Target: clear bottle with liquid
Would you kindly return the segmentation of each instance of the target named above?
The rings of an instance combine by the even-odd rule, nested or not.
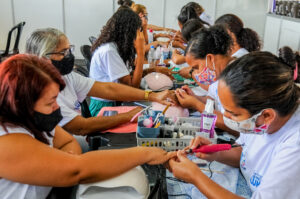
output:
[[[148,53],[148,61],[149,67],[154,67],[155,65],[155,49],[153,45],[152,44]]]

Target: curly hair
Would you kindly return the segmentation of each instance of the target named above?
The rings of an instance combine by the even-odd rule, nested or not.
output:
[[[134,5],[134,1],[130,0],[118,0],[118,4],[121,6],[126,6],[131,7],[132,5],[133,3]]]
[[[250,52],[255,51],[259,51],[261,48],[261,42],[257,33],[253,30],[249,28],[244,28],[244,25],[241,19],[235,15],[231,14],[226,14],[216,19],[215,24],[223,25],[231,32],[235,35],[237,42],[240,46],[241,47],[246,49]]]
[[[292,74],[294,74],[296,67],[297,66],[295,65],[300,66],[300,57],[299,52],[294,52],[290,47],[286,46],[285,46],[279,49],[279,57],[291,68]],[[300,83],[300,79],[299,70],[298,70],[297,78],[295,81],[296,83]]]
[[[107,22],[101,31],[101,34],[93,45],[91,51],[93,52],[100,46],[105,43],[114,42],[117,46],[119,54],[125,64],[129,63],[129,66],[134,66],[134,62],[136,51],[134,45],[134,40],[136,39],[137,31],[141,26],[142,22],[139,16],[129,8],[124,8],[118,10]]]
[[[231,38],[223,26],[213,26],[209,28],[203,28],[198,31],[197,32],[192,38],[189,42],[187,47],[185,51],[185,54],[191,53],[195,58],[199,59],[203,59],[205,58],[207,54],[212,54],[216,55],[217,54],[226,56],[230,54],[230,47],[232,44],[232,40]]]
[[[194,8],[190,6],[183,6],[181,9],[180,13],[177,18],[178,22],[183,25],[189,20],[192,19],[199,19],[197,14]]]

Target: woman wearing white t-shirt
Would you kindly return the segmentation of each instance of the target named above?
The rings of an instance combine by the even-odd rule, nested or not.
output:
[[[45,59],[39,58],[33,55],[24,55],[20,54],[7,59],[1,64],[0,71],[0,161],[0,199],[45,199],[49,193],[53,186],[58,187],[66,187],[75,185],[102,181],[119,175],[141,164],[159,164],[163,163],[176,154],[172,153],[168,153],[159,148],[137,147],[120,150],[109,150],[95,151],[81,154],[81,150],[75,139],[68,133],[61,128],[56,126],[62,118],[60,108],[57,103],[56,99],[60,91],[64,89],[65,85],[63,78],[50,62]]]
[[[192,74],[195,81],[203,88],[208,90],[208,96],[196,96],[193,92],[188,86],[184,86],[183,88],[176,91],[177,98],[181,106],[194,109],[200,112],[204,112],[205,105],[207,98],[211,98],[215,100],[215,112],[218,116],[216,124],[217,127],[237,135],[236,133],[226,127],[222,119],[222,113],[223,109],[219,101],[215,84],[217,87],[217,80],[222,72],[226,67],[228,63],[232,60],[230,49],[232,41],[229,35],[225,29],[221,26],[213,26],[208,29],[204,28],[199,31],[190,41],[188,46],[186,50],[186,60],[189,65],[194,68]]]
[[[299,198],[300,194],[299,184],[300,172],[299,166],[300,162],[300,110],[299,103],[300,91],[293,79],[294,71],[289,68],[282,60],[268,52],[252,52],[235,61],[224,70],[220,78],[219,91],[219,96],[225,110],[224,115],[224,119],[225,123],[228,127],[240,132],[241,136],[236,142],[242,146],[227,151],[223,151],[210,154],[199,153],[195,154],[200,158],[210,161],[217,161],[235,167],[239,167],[246,180],[248,185],[252,191],[252,199],[268,199]],[[172,160],[169,163],[174,175],[179,178],[194,184],[207,198],[241,198],[233,193],[229,192],[202,173],[198,166],[185,157],[184,152],[180,151],[176,161]],[[199,137],[191,142],[190,148],[195,148],[201,145],[206,145],[211,143],[207,140]]]
[[[157,67],[144,71],[143,69],[145,50],[145,43],[143,35],[141,31],[141,18],[129,8],[120,8],[107,22],[103,28],[99,37],[93,45],[92,50],[93,54],[90,69],[90,77],[96,81],[121,83],[127,85],[138,88],[140,84],[143,75],[144,75],[148,72],[158,71],[170,76],[172,71],[164,67]],[[114,101],[110,101],[102,98],[93,97],[91,98],[90,109],[92,116],[96,116],[102,107],[109,106],[114,106]]]
[[[69,132],[76,135],[86,135],[94,132],[106,130],[119,125],[130,121],[131,119],[142,108],[137,108],[131,111],[113,116],[101,117],[95,117],[85,118],[81,116],[81,112],[80,103],[88,96],[99,97],[112,100],[125,101],[138,101],[142,100],[159,101],[160,103],[164,103],[163,99],[167,98],[172,91],[166,91],[158,93],[150,93],[124,85],[113,83],[99,82],[89,78],[84,77],[72,71],[74,64],[74,56],[72,53],[72,48],[66,35],[57,29],[51,28],[47,28],[45,29],[38,29],[31,34],[26,43],[26,53],[33,54],[51,60],[52,64],[59,70],[66,84],[66,88],[58,95],[58,102],[61,107],[63,118],[60,122],[59,125]]]

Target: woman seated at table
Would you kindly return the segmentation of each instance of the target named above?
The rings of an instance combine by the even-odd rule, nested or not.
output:
[[[213,26],[208,29],[204,28],[199,31],[190,41],[188,46],[186,50],[186,61],[193,69],[191,73],[194,80],[204,89],[208,89],[208,96],[196,96],[191,89],[187,86],[182,87],[182,89],[176,89],[176,95],[178,100],[181,106],[199,111],[201,114],[204,110],[207,98],[212,98],[215,102],[215,113],[218,117],[217,116],[216,126],[221,129],[233,134],[233,135],[238,136],[238,133],[233,131],[225,126],[222,118],[222,114],[224,110],[220,102],[218,95],[218,79],[222,71],[226,68],[228,63],[233,60],[231,53],[230,48],[232,41],[229,35],[225,29],[221,26]]]
[[[58,70],[46,59],[39,58],[33,55],[23,55],[19,54],[12,57],[4,61],[0,66],[0,159],[1,163],[0,168],[0,194],[2,199],[16,198],[45,199],[53,186],[60,187],[64,187],[93,182],[102,181],[119,175],[137,166],[145,163],[150,164],[160,164],[167,161],[176,154],[166,152],[159,148],[143,147],[137,147],[119,150],[105,150],[89,152],[81,155],[81,150],[78,144],[74,138],[60,127],[56,126],[62,118],[61,112],[56,100],[59,92],[63,90],[66,85]]]
[[[187,44],[191,39],[193,34],[205,26],[204,25],[201,21],[202,20],[196,19],[189,19],[183,26],[181,32],[183,37]],[[178,65],[186,63],[185,56],[181,54],[178,50],[174,49],[172,55],[172,61],[176,64]]]
[[[90,77],[96,81],[107,82],[115,82],[139,88],[142,77],[148,73],[155,71],[163,73],[169,76],[172,76],[172,72],[168,68],[162,67],[157,67],[143,71],[144,57],[145,54],[144,49],[145,43],[143,34],[140,30],[141,26],[141,20],[138,15],[128,8],[120,9],[111,17],[103,28],[99,37],[92,47],[93,54],[90,69]],[[114,101],[109,101],[102,98],[91,98],[90,110],[93,115],[97,115],[101,108],[107,106],[114,106]]]
[[[187,6],[191,6],[190,7],[194,8],[194,9],[201,20],[202,21],[209,26],[212,26],[214,23],[211,17],[212,16],[210,16],[206,13],[204,8],[198,3],[194,2],[189,2],[189,3],[185,5]]]
[[[148,18],[148,14],[147,10],[145,6],[140,4],[135,4],[135,5],[130,8],[140,17],[140,18],[142,22],[142,27],[145,40],[145,52],[147,52],[149,51],[151,46],[154,46],[155,48],[159,46],[167,46],[168,44],[168,42],[154,41],[153,40],[150,44],[148,38]],[[166,37],[172,37],[166,35]]]
[[[224,115],[224,122],[230,128],[242,133],[236,143],[242,146],[227,151],[223,151],[209,154],[200,153],[196,153],[197,157],[210,161],[217,161],[235,167],[239,167],[246,180],[248,185],[252,191],[252,199],[260,198],[267,199],[298,198],[300,194],[299,184],[300,170],[298,166],[300,163],[300,111],[299,104],[300,90],[295,84],[293,79],[294,71],[285,63],[282,60],[268,52],[253,52],[240,58],[228,66],[223,72],[220,78],[219,89],[218,93],[222,104],[225,110]],[[180,151],[176,160],[169,160],[170,168],[175,176],[195,185],[207,198],[242,198],[224,189],[214,182],[201,172],[198,166],[185,157],[184,152]],[[190,148],[195,149],[197,146],[211,144],[208,140],[199,137],[191,142]]]
[[[180,11],[180,13],[177,18],[178,22],[178,27],[179,25],[180,30],[182,30],[183,27],[186,22],[191,19],[199,19],[197,14],[193,7],[188,6],[184,6]],[[183,37],[181,32],[182,31],[177,31],[174,36],[172,43],[172,46],[176,48],[181,48],[179,49],[185,50],[186,48],[186,42]]]
[[[72,134],[81,135],[86,135],[95,132],[109,129],[118,125],[129,122],[134,115],[142,109],[138,108],[126,113],[108,117],[95,117],[85,118],[81,116],[80,102],[81,102],[88,96],[92,96],[121,101],[134,101],[145,100],[145,91],[140,90],[127,86],[119,84],[98,82],[80,75],[72,71],[74,64],[74,56],[72,53],[72,48],[66,35],[57,29],[48,28],[34,31],[30,36],[26,44],[26,53],[32,54],[49,59],[52,63],[60,72],[66,84],[66,88],[58,95],[58,102],[61,107],[63,118],[59,125]],[[164,102],[161,100],[167,96],[167,91],[164,93],[150,93],[146,100],[157,101]]]

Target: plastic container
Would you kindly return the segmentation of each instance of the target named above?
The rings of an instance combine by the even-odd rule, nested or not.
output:
[[[149,30],[148,39],[148,44],[149,44],[153,43],[154,39],[154,34],[152,29]]]
[[[148,63],[150,68],[155,66],[155,49],[153,45],[152,44],[148,53]]]
[[[188,146],[190,142],[196,135],[204,137],[211,140],[213,143],[217,143],[216,137],[214,138],[209,138],[209,133],[200,132],[200,126],[201,118],[185,117],[171,118],[173,117],[164,117],[165,124],[161,125],[158,129],[151,129],[152,130],[151,134],[160,135],[162,132],[163,134],[167,131],[176,131],[184,136],[180,138],[160,138],[162,137],[156,138],[142,137],[139,135],[144,134],[145,129],[138,126],[137,133],[137,146],[154,147],[158,147],[162,148],[167,151],[174,151],[183,149]],[[147,128],[146,133],[149,133]]]

